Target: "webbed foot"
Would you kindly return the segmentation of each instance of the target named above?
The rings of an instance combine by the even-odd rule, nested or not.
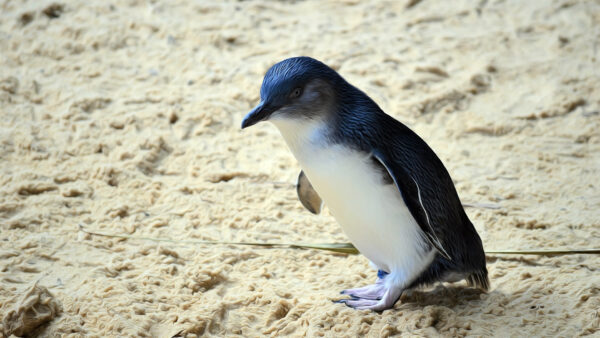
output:
[[[393,287],[386,290],[382,298],[377,300],[378,299],[361,299],[357,298],[349,299],[345,299],[337,301],[339,303],[343,303],[348,306],[355,309],[360,310],[366,310],[366,309],[379,312],[387,309],[391,309],[400,297],[402,289]]]
[[[375,311],[381,311],[392,308],[401,295],[403,289],[398,287],[386,285],[385,280],[388,275],[388,273],[382,270],[379,270],[377,275],[378,277],[375,284],[369,285],[364,287],[344,290],[340,293],[350,296],[350,299],[343,299],[335,301],[337,303],[342,303],[352,308],[361,310],[368,309]]]

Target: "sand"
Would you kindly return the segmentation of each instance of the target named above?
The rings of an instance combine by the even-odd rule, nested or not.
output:
[[[492,289],[486,294],[466,287],[465,283],[445,284],[405,293],[394,309],[380,313],[354,310],[333,302],[341,289],[373,283],[375,274],[364,257],[311,250],[204,245],[98,237],[79,231],[79,225],[91,231],[178,240],[219,240],[273,242],[348,242],[328,210],[318,217],[305,210],[296,198],[294,184],[300,168],[274,127],[266,123],[241,132],[241,117],[258,102],[261,79],[270,65],[289,56],[308,55],[324,61],[373,98],[387,112],[417,131],[446,163],[464,203],[490,203],[499,209],[467,208],[487,250],[583,248],[600,247],[600,2],[594,1],[405,1],[374,3],[355,1],[323,2],[62,1],[34,1],[2,1],[0,11],[0,335],[61,336],[251,336],[274,335],[309,336],[577,336],[600,334],[600,257],[589,254],[548,257],[487,255]]]

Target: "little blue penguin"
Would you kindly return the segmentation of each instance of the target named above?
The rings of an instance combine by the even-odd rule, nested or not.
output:
[[[241,125],[242,129],[263,121],[270,121],[277,127],[302,169],[298,179],[297,192],[301,202],[310,212],[319,213],[324,203],[357,249],[377,267],[376,284],[341,291],[352,298],[338,300],[353,308],[380,311],[392,308],[405,290],[438,282],[454,282],[466,279],[468,284],[486,291],[489,287],[484,250],[479,236],[464,210],[450,175],[434,151],[412,130],[386,113],[366,94],[349,83],[333,69],[321,62],[309,57],[292,57],[273,65],[266,73],[260,91],[260,103],[246,115]]]

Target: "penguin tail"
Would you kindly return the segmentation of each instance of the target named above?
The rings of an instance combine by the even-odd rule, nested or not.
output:
[[[469,275],[466,279],[469,286],[478,288],[484,291],[488,291],[489,289],[489,281],[488,276],[487,269],[484,268],[484,269],[473,273]]]

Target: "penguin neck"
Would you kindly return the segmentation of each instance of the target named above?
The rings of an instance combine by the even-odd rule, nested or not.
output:
[[[302,163],[304,158],[316,150],[326,148],[331,142],[329,135],[331,134],[331,128],[324,119],[286,119],[273,119],[271,121],[278,129],[295,157]]]

